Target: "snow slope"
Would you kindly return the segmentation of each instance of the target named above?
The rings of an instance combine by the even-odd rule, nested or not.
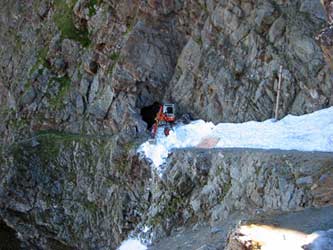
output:
[[[161,166],[165,161],[171,149],[177,148],[196,147],[206,138],[214,138],[217,143],[214,147],[221,148],[248,148],[271,149],[310,151],[324,151],[333,152],[333,106],[313,113],[301,116],[297,116],[289,115],[279,121],[269,120],[262,122],[256,122],[252,121],[248,122],[235,124],[231,123],[221,123],[217,125],[201,120],[194,121],[187,125],[176,125],[168,137],[164,136],[162,129],[159,129],[155,145],[148,142],[143,143],[137,151],[144,154],[147,158],[151,159],[159,174],[163,173]]]
[[[128,239],[124,241],[118,249],[119,250],[145,250],[148,248],[139,241],[141,240],[135,239]]]

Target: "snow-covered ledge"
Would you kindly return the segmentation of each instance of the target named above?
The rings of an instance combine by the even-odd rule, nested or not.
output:
[[[281,120],[275,121],[271,119],[263,122],[257,122],[253,121],[242,123],[222,123],[215,125],[211,122],[206,122],[202,120],[196,120],[187,125],[179,124],[175,126],[168,137],[165,137],[161,128],[159,131],[154,145],[148,141],[144,143],[139,147],[138,152],[143,154],[152,161],[159,174],[163,172],[160,166],[162,166],[168,156],[170,150],[178,148],[198,147],[215,148],[246,148],[269,149],[294,150],[305,151],[316,151],[333,152],[333,106],[313,113],[301,116],[288,115]]]

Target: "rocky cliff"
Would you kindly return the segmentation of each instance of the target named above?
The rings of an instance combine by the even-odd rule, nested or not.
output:
[[[175,102],[179,113],[191,113],[193,117],[218,122],[237,122],[270,118],[274,107],[279,66],[283,66],[283,79],[280,115],[308,113],[332,105],[333,72],[329,65],[331,45],[329,41],[330,29],[316,40],[317,34],[331,21],[330,2],[326,1],[327,16],[319,0],[291,1],[286,0],[256,1],[220,0],[149,1],[58,0],[16,1],[3,0],[0,12],[0,129],[1,136],[0,199],[0,220],[15,230],[25,246],[32,248],[54,249],[58,248],[101,249],[113,249],[140,223],[149,222],[156,239],[168,234],[176,227],[201,221],[223,220],[233,210],[252,212],[256,209],[273,209],[292,210],[314,205],[323,205],[332,201],[324,195],[332,190],[321,190],[324,176],[331,176],[332,158],[328,155],[308,155],[294,153],[236,152],[176,152],[169,161],[167,174],[160,180],[151,175],[149,163],[135,155],[136,145],[145,138],[148,118],[154,116],[151,105],[155,102]]]
[[[235,149],[213,150],[186,149],[174,151],[170,157],[164,176],[152,185],[152,203],[148,212],[149,221],[154,227],[154,235],[158,238],[164,235],[168,235],[174,229],[189,224],[210,222],[211,225],[223,223],[235,212],[251,216],[271,211],[293,211],[315,206],[320,207],[327,205],[333,205],[332,192],[333,188],[332,173],[333,155],[329,153],[305,153],[294,151],[280,151]]]
[[[2,133],[7,140],[14,140],[18,131],[26,129],[23,134],[44,129],[54,129],[75,132],[83,131],[91,133],[99,131],[110,134],[122,132],[134,135],[145,131],[145,125],[140,116],[140,109],[156,102],[171,101],[177,103],[180,112],[190,112],[196,117],[204,118],[215,122],[230,121],[262,120],[271,117],[275,98],[278,66],[283,65],[283,78],[281,116],[289,113],[302,114],[332,105],[332,72],[325,63],[323,52],[314,37],[326,23],[325,13],[319,1],[119,1],[62,1],[4,1],[1,11],[1,99]]]
[[[37,144],[29,140],[3,148],[0,181],[1,185],[0,194],[0,215],[7,224],[18,232],[20,238],[29,249],[114,249],[141,219],[142,212],[146,209],[148,200],[144,187],[150,177],[150,169],[143,164],[139,165],[137,157],[128,158],[128,153],[133,145],[123,145],[129,151],[123,152],[115,149],[118,141],[115,137],[96,138],[80,136],[71,134],[50,133],[38,135],[35,139]]]

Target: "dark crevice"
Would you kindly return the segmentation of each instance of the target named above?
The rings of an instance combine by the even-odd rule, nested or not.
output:
[[[0,250],[6,250],[10,249],[13,250],[17,250],[21,249],[19,240],[17,239],[16,234],[16,230],[15,232],[12,228],[8,227],[4,221],[0,220]]]
[[[154,102],[153,104],[142,108],[140,113],[142,117],[142,118],[147,124],[147,129],[150,130],[155,122],[155,119],[156,115],[158,112],[161,104],[157,102]]]

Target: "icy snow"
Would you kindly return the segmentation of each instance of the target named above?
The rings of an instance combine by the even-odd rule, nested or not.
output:
[[[194,121],[187,125],[176,125],[170,133],[169,137],[164,136],[162,129],[159,129],[156,140],[156,144],[145,142],[139,147],[138,152],[142,152],[146,157],[152,160],[153,164],[160,174],[164,171],[159,167],[164,163],[171,149],[191,147],[196,147],[204,138],[215,138],[220,140],[215,147],[220,148],[247,148],[270,149],[295,150],[304,151],[320,151],[333,152],[333,107],[332,107],[301,116],[297,116],[289,115],[279,121],[275,121],[272,119],[261,122],[252,121],[243,123],[221,123],[217,125],[201,120]]]
[[[126,239],[128,240],[124,241],[118,249],[119,250],[146,250],[147,248],[146,246],[141,243],[138,239]]]
[[[317,231],[311,234],[306,234],[302,232],[281,228],[264,225],[245,225],[240,227],[239,232],[241,236],[238,237],[244,242],[253,240],[258,242],[262,245],[260,249],[267,250],[278,250],[282,249],[299,250],[307,249],[316,250],[332,250],[333,244],[333,230],[331,229],[327,231]],[[303,246],[307,246],[307,248],[303,248]]]

